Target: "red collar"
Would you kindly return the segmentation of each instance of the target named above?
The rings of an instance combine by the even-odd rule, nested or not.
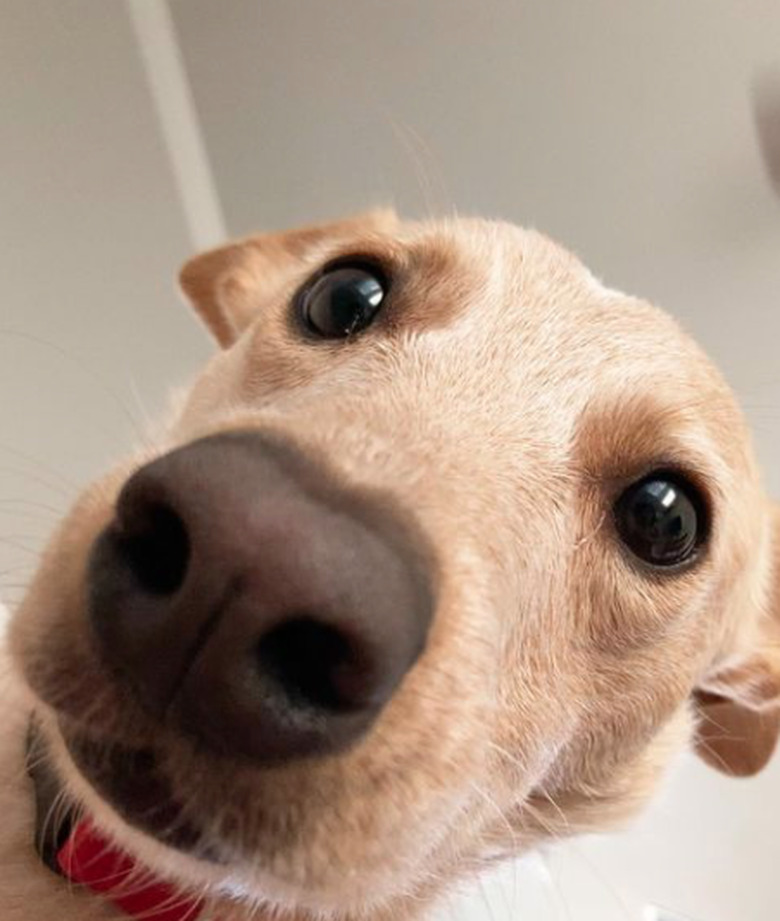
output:
[[[130,917],[151,921],[207,921],[203,914],[205,906],[203,898],[184,895],[171,883],[158,877],[108,840],[88,819],[75,822],[68,816],[60,823],[47,822],[61,790],[59,781],[50,767],[42,736],[31,722],[27,747],[28,772],[33,782],[36,808],[35,846],[41,860],[50,869],[71,881],[90,889]]]
[[[137,864],[128,854],[114,847],[87,819],[77,824],[57,854],[58,868],[67,879],[85,886],[103,897],[132,918],[142,918],[146,921],[206,921],[202,917],[204,903],[202,899],[184,896],[170,883],[155,877],[151,872]]]

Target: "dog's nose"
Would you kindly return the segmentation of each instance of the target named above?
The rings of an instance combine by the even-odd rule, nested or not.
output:
[[[336,484],[323,467],[292,447],[257,433],[233,432],[204,438],[161,457],[133,474],[119,495],[115,518],[94,544],[89,570],[89,614],[104,662],[152,714],[212,750],[268,765],[299,756],[335,752],[354,742],[366,731],[424,648],[433,608],[430,565],[418,531],[386,499],[356,494]]]

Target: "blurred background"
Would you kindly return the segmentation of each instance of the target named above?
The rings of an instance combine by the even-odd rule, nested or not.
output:
[[[607,283],[657,301],[681,319],[726,371],[750,417],[770,487],[780,496],[780,207],[759,154],[750,98],[755,79],[780,63],[780,4],[775,0],[543,0],[112,0],[0,0],[0,597],[11,605],[19,598],[45,535],[83,483],[129,447],[163,405],[168,387],[187,381],[213,349],[182,303],[172,281],[186,256],[231,235],[325,218],[390,201],[410,217],[453,211],[505,218],[542,229],[574,250]],[[630,832],[553,846],[549,853],[513,864],[442,906],[438,921],[667,921],[651,904],[691,921],[777,921],[780,911],[775,841],[780,821],[780,764],[751,781],[727,781],[686,758],[676,766],[661,797]]]

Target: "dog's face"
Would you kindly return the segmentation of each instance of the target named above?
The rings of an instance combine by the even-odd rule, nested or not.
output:
[[[158,441],[89,489],[59,529],[13,626],[12,647],[38,702],[40,720],[67,786],[126,847],[192,885],[207,883],[291,910],[375,914],[387,903],[392,917],[422,902],[448,878],[552,835],[605,826],[641,804],[669,757],[698,731],[699,750],[714,765],[741,775],[763,767],[775,744],[780,676],[776,648],[773,512],[761,489],[743,420],[720,376],[670,318],[651,306],[602,287],[575,259],[538,234],[488,222],[403,223],[380,213],[334,225],[247,240],[196,258],[182,270],[182,288],[223,347],[192,387]]]

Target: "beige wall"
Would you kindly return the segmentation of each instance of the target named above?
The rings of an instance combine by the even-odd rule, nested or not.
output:
[[[780,203],[771,195],[754,142],[748,87],[757,67],[780,62],[780,4],[775,0],[588,0],[308,0],[171,0],[172,9],[215,179],[231,231],[286,225],[393,199],[408,214],[456,208],[535,224],[572,246],[611,284],[654,298],[683,319],[725,368],[752,419],[769,483],[780,496],[780,377],[776,356],[780,319]],[[71,489],[132,442],[140,401],[155,411],[167,385],[189,375],[209,349],[172,290],[172,274],[191,246],[125,5],[94,0],[0,0],[0,275],[4,282],[0,325],[0,593],[15,598],[42,534]],[[686,759],[655,808],[631,834],[564,847],[549,860],[546,881],[536,865],[511,867],[440,917],[461,921],[640,921],[647,902],[666,904],[699,921],[776,921],[780,912],[773,843],[780,814],[780,765],[752,782],[727,782]]]

